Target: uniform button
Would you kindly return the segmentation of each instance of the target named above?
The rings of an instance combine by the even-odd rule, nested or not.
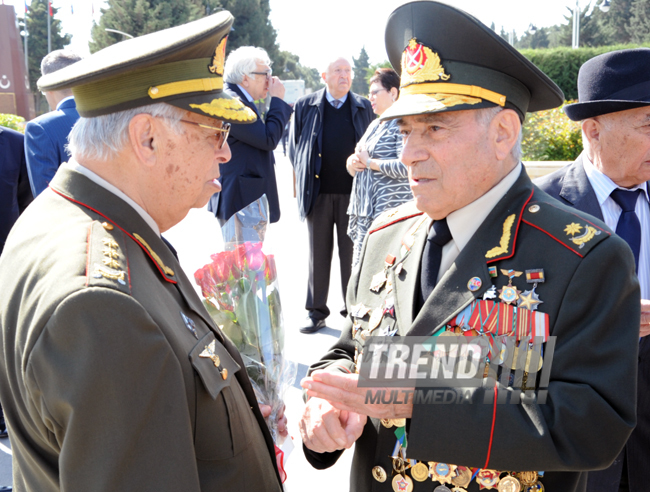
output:
[[[315,178],[318,179],[319,179],[319,175],[315,175]]]
[[[320,152],[318,155],[319,159],[321,156]]]
[[[380,466],[377,466],[373,467],[372,472],[373,478],[379,482],[385,482],[387,478],[387,475],[384,469]]]
[[[532,213],[536,213],[540,210],[540,206],[536,204],[529,207],[529,212]]]
[[[111,224],[107,222],[103,222],[102,225],[104,228],[104,229],[109,231],[114,229],[114,226]]]

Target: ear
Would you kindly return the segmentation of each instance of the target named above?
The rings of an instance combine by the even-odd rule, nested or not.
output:
[[[155,118],[148,114],[142,113],[133,117],[129,123],[129,140],[134,153],[139,162],[149,167],[153,167],[156,162],[157,147],[158,143]]]
[[[392,87],[389,92],[392,97],[393,101],[396,101],[398,97],[399,93],[397,88],[393,87]]]
[[[242,80],[240,84],[238,85],[244,86],[242,87],[248,88],[250,84],[247,75],[244,75]]]
[[[521,127],[521,123],[518,115],[514,110],[506,109],[499,112],[492,121],[492,126],[495,132],[495,137],[494,141],[495,147],[495,154],[498,160],[503,160],[507,158],[516,144]]]
[[[326,72],[322,72],[321,75],[322,80],[325,82],[327,82],[327,74]]]
[[[602,124],[598,119],[590,118],[582,121],[581,127],[582,125],[583,138],[587,139],[589,145],[583,145],[593,163],[594,157],[594,153],[598,154],[600,147],[600,136],[602,129]]]

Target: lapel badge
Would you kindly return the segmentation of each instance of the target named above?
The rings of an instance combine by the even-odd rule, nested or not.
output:
[[[219,371],[223,380],[227,379],[228,373],[227,369],[221,367],[221,362],[219,356],[215,353],[216,347],[216,340],[213,340],[210,344],[204,347],[204,351],[199,354],[199,357],[211,359],[214,365]]]
[[[537,310],[538,305],[542,303],[538,295],[535,290],[538,283],[545,283],[544,269],[532,269],[525,271],[526,277],[526,282],[534,284],[532,290],[526,290],[521,294],[517,305],[519,307],[533,311]]]
[[[501,273],[508,277],[509,279],[508,285],[502,287],[499,291],[500,293],[499,298],[504,302],[508,304],[513,303],[519,299],[520,291],[514,286],[512,286],[512,280],[513,278],[521,276],[523,272],[517,271],[510,269],[501,269]]]
[[[198,339],[198,335],[195,324],[193,320],[187,316],[181,311],[180,313],[183,320],[187,329],[193,334],[196,339]]]
[[[497,298],[496,293],[496,288],[493,284],[484,294],[483,296],[483,300],[488,300]]]
[[[489,266],[488,269],[489,276],[493,278],[497,278],[498,276],[498,274],[496,266]]]
[[[352,317],[357,318],[362,318],[366,316],[370,311],[370,308],[366,307],[363,303],[361,303],[351,306],[351,308],[350,313]]]
[[[383,315],[388,315],[394,318],[395,316],[394,302],[394,298],[393,297],[389,297],[385,299],[383,306]]]
[[[482,285],[482,280],[478,277],[472,277],[468,282],[467,287],[469,291],[474,292],[480,289]]]

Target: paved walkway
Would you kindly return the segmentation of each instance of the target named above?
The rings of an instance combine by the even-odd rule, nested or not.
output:
[[[285,398],[290,431],[294,439],[295,449],[288,459],[286,470],[288,477],[285,487],[288,492],[304,491],[315,492],[347,491],[352,452],[348,450],[334,467],[323,471],[314,470],[305,460],[297,424],[303,408],[302,395],[299,384],[309,365],[321,357],[340,335],[343,319],[338,313],[343,304],[338,265],[338,254],[335,250],[330,286],[329,307],[332,314],[327,320],[327,327],[316,334],[306,335],[299,333],[298,329],[305,320],[306,313],[304,309],[307,280],[307,252],[308,248],[306,224],[299,219],[296,201],[293,197],[292,167],[280,150],[275,152],[277,177],[280,198],[281,218],[279,222],[270,226],[265,241],[265,252],[274,254],[276,259],[285,327],[285,350],[288,358],[298,364],[298,373],[294,387],[290,388]],[[184,271],[192,280],[194,271],[210,261],[209,255],[221,250],[222,244],[218,223],[211,213],[202,209],[191,211],[187,218],[163,235],[177,248]]]

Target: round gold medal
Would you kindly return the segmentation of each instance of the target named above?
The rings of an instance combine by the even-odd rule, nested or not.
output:
[[[395,492],[412,492],[413,488],[413,482],[410,477],[399,474],[393,477],[392,483],[392,487]]]
[[[392,421],[389,419],[380,419],[381,424],[385,427],[387,428],[391,428],[393,425]]]
[[[401,418],[397,419],[391,419],[392,424],[397,427],[404,427],[406,424],[406,419],[404,418]]]
[[[422,482],[428,479],[429,475],[429,468],[425,463],[419,462],[411,468],[411,475],[413,479]]]
[[[521,485],[519,481],[514,477],[509,475],[500,479],[498,486],[498,492],[521,492]]]
[[[532,486],[536,484],[538,479],[538,475],[536,471],[523,471],[516,474],[519,479],[521,483],[524,487],[528,487]]]
[[[468,467],[462,466],[458,466],[456,469],[456,476],[451,479],[452,484],[458,487],[465,488],[471,483],[472,474]]]
[[[380,466],[374,466],[372,470],[372,474],[374,479],[379,482],[382,483],[386,481],[387,477],[386,471]]]

